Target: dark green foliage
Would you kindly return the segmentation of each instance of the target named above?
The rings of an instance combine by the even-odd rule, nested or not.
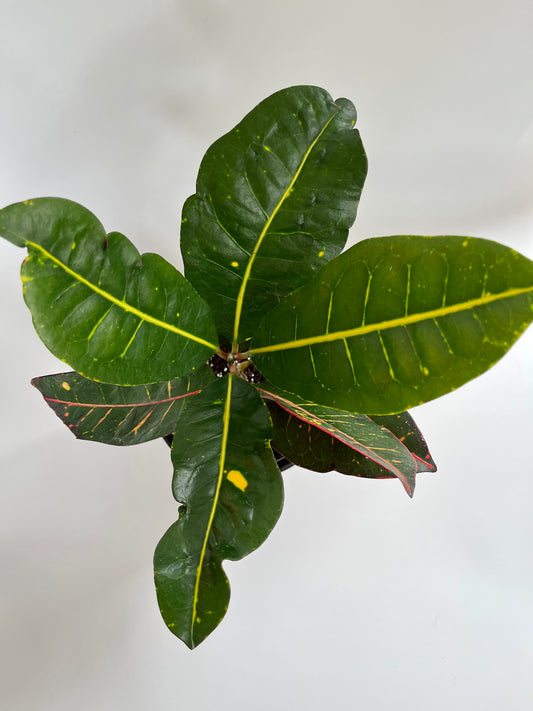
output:
[[[407,409],[449,392],[492,366],[533,320],[533,262],[501,244],[468,237],[393,236],[362,241],[341,254],[356,213],[367,167],[353,105],[345,99],[334,100],[321,88],[302,86],[282,90],[265,100],[208,150],[200,168],[195,194],[184,203],[181,242],[186,277],[159,256],[139,253],[124,235],[106,232],[93,213],[67,199],[39,198],[0,209],[0,236],[29,251],[22,270],[25,299],[38,334],[51,351],[76,371],[33,379],[46,401],[77,437],[118,445],[130,445],[161,437],[172,443],[173,491],[180,515],[155,548],[154,567],[159,606],[168,628],[193,649],[221,622],[231,593],[221,562],[243,558],[265,540],[280,515],[284,495],[280,471],[289,462],[321,472],[333,470],[365,478],[398,478],[412,497],[417,473],[436,470],[424,439]]]
[[[32,384],[40,391],[46,401],[62,421],[70,428],[77,438],[117,445],[128,445],[137,444],[173,433],[187,398],[196,395],[215,378],[214,374],[207,365],[203,365],[190,375],[171,381],[135,386],[124,386],[98,382],[87,379],[75,372],[40,377],[32,379]]]
[[[447,393],[482,373],[502,357],[531,321],[533,305],[533,261],[502,245],[481,238],[396,236],[371,239],[357,244],[329,263],[307,284],[292,293],[265,317],[251,347],[256,364],[266,378],[285,389],[293,390],[315,402],[353,412],[388,414],[408,409]]]
[[[354,419],[358,417],[367,417],[369,425],[380,425],[384,433],[389,432],[397,438],[396,450],[406,449],[413,458],[412,467],[402,475],[394,472],[393,465],[382,458],[365,456],[363,447],[347,446],[331,428],[327,431],[316,426],[308,419],[284,408],[272,400],[267,400],[273,424],[274,432],[272,443],[275,448],[296,465],[315,471],[326,472],[333,470],[346,474],[369,478],[400,478],[407,492],[412,495],[415,482],[415,474],[424,471],[435,471],[436,469],[424,439],[410,415],[406,412],[388,416],[376,416],[372,417],[353,415]]]
[[[283,498],[282,480],[271,449],[272,427],[266,406],[252,385],[232,374],[213,383],[199,395],[188,400],[175,431],[172,458],[175,468],[173,483],[173,496],[184,506],[179,519],[166,533],[155,552],[156,587],[161,611],[168,627],[193,649],[218,625],[225,613],[229,599],[229,585],[221,566],[222,559],[238,560],[257,548],[267,537],[281,513]]]
[[[354,220],[367,169],[367,162],[358,131],[354,130],[356,113],[352,103],[344,99],[334,102],[324,90],[313,87],[295,87],[277,93],[265,100],[241,121],[239,125],[212,145],[202,161],[197,182],[197,192],[186,201],[183,212],[181,242],[186,277],[213,308],[219,332],[239,343],[254,335],[259,320],[288,293],[307,281],[322,265],[342,251]]]

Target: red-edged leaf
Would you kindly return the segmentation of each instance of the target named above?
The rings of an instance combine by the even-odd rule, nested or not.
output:
[[[116,445],[133,445],[173,433],[185,401],[189,396],[197,394],[214,379],[214,374],[206,364],[189,376],[166,382],[137,386],[120,386],[98,382],[87,379],[75,372],[71,372],[33,378],[32,383],[41,393],[47,403],[74,434],[78,438]]]
[[[416,472],[435,472],[437,467],[430,453],[425,439],[409,412],[404,412],[392,415],[372,416],[371,419],[378,424],[384,426],[396,436],[409,450],[414,458],[416,463]]]
[[[264,382],[256,386],[262,396],[274,402],[283,410],[304,423],[318,430],[377,465],[389,475],[399,478],[410,497],[414,492],[417,467],[414,457],[401,441],[385,427],[376,423],[366,415],[356,414],[308,402],[294,394],[286,392],[268,383]],[[289,460],[294,461],[279,445],[275,438],[273,442],[275,448],[280,450]]]

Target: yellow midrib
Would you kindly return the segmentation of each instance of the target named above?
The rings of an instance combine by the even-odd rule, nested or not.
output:
[[[223,416],[223,425],[221,446],[217,484],[203,542],[196,574],[195,584],[193,596],[193,603],[190,633],[191,644],[194,646],[194,629],[196,622],[200,580],[209,538],[217,508],[223,479],[229,429],[233,375],[230,374],[227,378],[228,386]]]
[[[533,287],[510,289],[499,294],[489,294],[464,302],[420,313],[413,314],[377,323],[356,327],[350,329],[308,337],[251,349],[250,353],[257,354],[298,348],[326,342],[330,342],[381,331],[433,319],[468,310],[500,300],[533,292]]]
[[[64,271],[102,297],[118,306],[127,312],[132,314],[144,321],[204,345],[214,350],[217,350],[217,346],[193,334],[143,312],[126,302],[115,297],[111,294],[95,285],[73,270],[41,246],[31,241],[26,241],[26,247],[32,247],[42,253],[45,257],[61,267]]]
[[[260,234],[246,267],[245,271],[237,299],[234,325],[233,342],[237,344],[239,340],[238,336],[244,298],[245,292],[256,257],[261,247],[261,245],[276,215],[284,202],[290,194],[312,150],[332,121],[339,114],[340,108],[328,120],[311,144],[304,155],[291,181],[268,218]]]

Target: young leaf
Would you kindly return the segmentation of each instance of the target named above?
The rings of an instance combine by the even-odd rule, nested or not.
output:
[[[277,304],[280,298],[307,281],[325,262],[340,253],[346,241],[349,227],[353,224],[367,169],[367,162],[358,131],[353,129],[357,117],[353,105],[345,99],[333,101],[327,91],[311,86],[297,86],[276,93],[259,104],[234,129],[214,143],[207,152],[200,167],[195,194],[187,200],[183,209],[181,243],[186,276],[214,310],[219,331],[235,342],[241,342],[253,335],[260,318]]]
[[[347,448],[374,462],[391,476],[399,478],[409,496],[413,496],[415,484],[416,461],[407,448],[386,428],[377,424],[369,417],[365,415],[351,413],[307,402],[296,395],[286,392],[265,383],[255,386],[263,397],[273,400],[276,404],[307,427],[298,431],[298,425],[292,426],[291,435],[284,444],[277,439],[273,446],[298,465],[287,452],[289,443],[292,453],[311,451],[312,460],[331,461],[323,445],[329,444],[331,449],[331,440],[336,440],[340,450]],[[326,437],[318,439],[319,453],[318,458],[310,449],[310,439],[317,430]],[[309,456],[302,465],[310,468]],[[278,430],[283,421],[277,418]],[[333,464],[324,470],[336,468]],[[309,438],[306,446],[305,437]]]
[[[533,319],[533,262],[509,248],[494,242],[477,238],[397,236],[369,239],[356,245],[326,265],[312,281],[291,294],[264,318],[252,347],[255,364],[267,379],[282,388],[297,392],[303,397],[332,407],[371,414],[389,414],[403,411],[451,391],[485,371],[500,359]]]
[[[156,548],[154,560],[156,587],[161,613],[170,630],[193,649],[219,624],[225,613],[229,600],[229,585],[221,564],[222,559],[238,560],[258,547],[267,537],[280,515],[283,499],[283,487],[280,473],[270,447],[272,428],[267,408],[254,388],[242,379],[230,375],[217,380],[196,397],[188,399],[178,422],[173,443],[172,456],[175,468],[173,491],[176,500],[182,503],[179,520],[167,531]]]
[[[160,256],[153,254],[140,255],[128,239],[118,233],[106,234],[102,225],[92,213],[74,202],[55,198],[41,198],[9,206],[0,211],[0,234],[16,245],[28,249],[28,256],[21,267],[25,301],[30,309],[37,332],[52,353],[86,377],[116,384],[131,385],[170,380],[190,372],[205,361],[219,347],[213,320],[208,306],[180,273]]]
[[[324,472],[335,470],[341,473],[360,477],[382,479],[396,477],[389,469],[345,444],[338,438],[289,412],[281,407],[274,400],[267,400],[273,424],[274,432],[272,446],[294,464],[315,471]],[[407,412],[387,417],[394,419],[389,429],[409,450],[415,461],[415,474],[424,471],[435,471],[436,467],[421,434]],[[373,420],[380,424],[385,417],[374,417]],[[408,430],[408,434],[402,438],[399,432]]]
[[[41,393],[47,403],[77,438],[116,445],[131,445],[141,443],[173,433],[186,399],[197,394],[214,380],[214,373],[205,364],[192,374],[172,381],[136,386],[119,386],[93,381],[73,372],[34,378],[31,382]]]

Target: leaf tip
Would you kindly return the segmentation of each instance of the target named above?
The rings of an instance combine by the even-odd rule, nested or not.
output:
[[[407,478],[401,478],[401,482],[406,492],[411,499],[413,498],[416,484],[415,476]]]

